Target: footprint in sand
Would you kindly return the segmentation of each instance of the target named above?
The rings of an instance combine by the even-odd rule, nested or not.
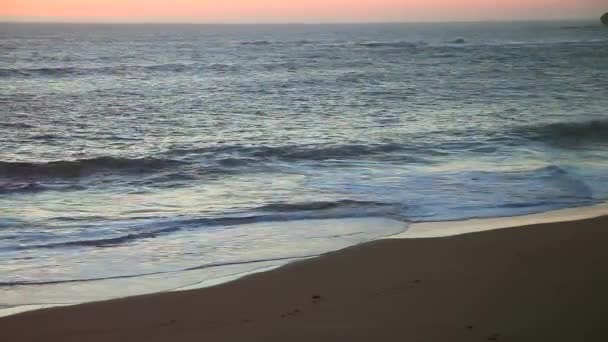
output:
[[[499,339],[500,335],[501,334],[495,333],[491,335],[488,338],[489,341],[497,341]]]

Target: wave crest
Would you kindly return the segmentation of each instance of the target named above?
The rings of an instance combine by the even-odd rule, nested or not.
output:
[[[608,120],[593,120],[584,122],[554,123],[535,126],[516,130],[517,133],[524,134],[534,140],[543,141],[564,148],[575,147],[589,143],[608,143]]]

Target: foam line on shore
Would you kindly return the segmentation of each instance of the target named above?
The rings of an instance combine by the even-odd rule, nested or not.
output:
[[[25,312],[29,311],[38,310],[56,307],[76,305],[78,304],[69,303],[71,304],[40,304],[22,305],[4,308],[0,308],[0,317],[4,317],[14,315]]]
[[[608,203],[601,203],[592,206],[569,208],[549,211],[547,212],[511,217],[489,218],[472,219],[459,221],[445,221],[413,223],[409,227],[405,232],[387,237],[389,239],[407,239],[430,238],[438,238],[465,234],[500,229],[547,223],[566,222],[584,220],[608,215]]]
[[[379,239],[407,239],[438,238],[499,229],[516,227],[547,223],[578,221],[608,215],[608,202],[590,206],[562,209],[539,213],[513,217],[491,218],[473,219],[458,221],[448,221],[413,223],[404,232],[384,237]],[[179,287],[167,292],[192,290],[215,286],[234,281],[249,275],[270,271],[285,266],[291,262],[285,262],[280,264],[257,268],[252,270],[203,280],[192,284]],[[73,303],[69,304],[44,304],[22,305],[0,309],[0,318],[28,311],[68,305],[77,305],[82,303]],[[314,258],[316,257],[304,257],[302,258],[294,258],[294,261]],[[160,291],[159,293],[168,291]]]
[[[292,262],[312,258],[336,250],[361,243],[361,238],[354,238],[353,243],[345,242],[315,254],[263,259],[197,266],[175,271],[100,279],[92,279],[43,283],[17,284],[11,285],[31,287],[36,286],[35,292],[28,292],[34,296],[42,291],[61,291],[54,287],[59,286],[67,290],[65,297],[58,296],[50,303],[44,303],[44,298],[35,299],[30,297],[27,292],[14,292],[10,294],[3,293],[5,302],[0,304],[0,317],[8,316],[23,312],[54,307],[56,303],[64,303],[70,300],[76,300],[72,303],[61,305],[76,305],[90,302],[103,301],[136,296],[197,289],[214,286],[233,281],[252,274],[264,272],[283,266]],[[384,230],[364,240],[369,242],[387,234],[402,232],[407,229],[407,223],[399,220],[371,217],[373,218],[360,218],[313,220],[303,220],[283,222],[262,222],[250,224],[261,228],[267,225],[279,225],[287,230],[291,226],[302,231],[312,225],[326,225],[334,228],[349,227],[358,234],[367,229],[370,233],[375,229],[383,228]],[[134,288],[138,285],[146,290],[139,293],[128,291],[106,296],[102,282],[111,282],[114,281],[125,281],[121,288]],[[223,269],[227,267],[242,267],[247,266],[244,270],[238,269],[209,277],[204,275],[196,276],[188,276],[194,272],[202,272]],[[177,279],[191,279],[192,281],[172,286],[158,286],[156,281],[161,280],[164,285]],[[89,293],[98,293],[102,295],[88,297],[80,301],[74,293],[78,291]],[[33,301],[29,303],[17,304],[9,299],[12,298],[28,298]],[[314,239],[319,237],[310,235],[308,239]],[[144,279],[152,275],[156,279]]]

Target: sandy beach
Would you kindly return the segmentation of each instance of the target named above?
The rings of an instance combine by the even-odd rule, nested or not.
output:
[[[381,240],[335,252],[319,258],[295,263],[273,271],[249,276],[233,282],[205,289],[150,295],[29,312],[0,319],[0,341],[339,341],[522,341],[608,341],[608,248],[608,216],[572,222],[541,224],[440,238]]]

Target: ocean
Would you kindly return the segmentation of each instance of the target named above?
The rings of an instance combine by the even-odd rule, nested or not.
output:
[[[608,199],[608,29],[596,22],[515,22],[505,23],[326,25],[190,25],[0,24],[0,309],[25,305],[66,304],[203,286],[405,231],[411,223],[520,215],[598,203]]]

